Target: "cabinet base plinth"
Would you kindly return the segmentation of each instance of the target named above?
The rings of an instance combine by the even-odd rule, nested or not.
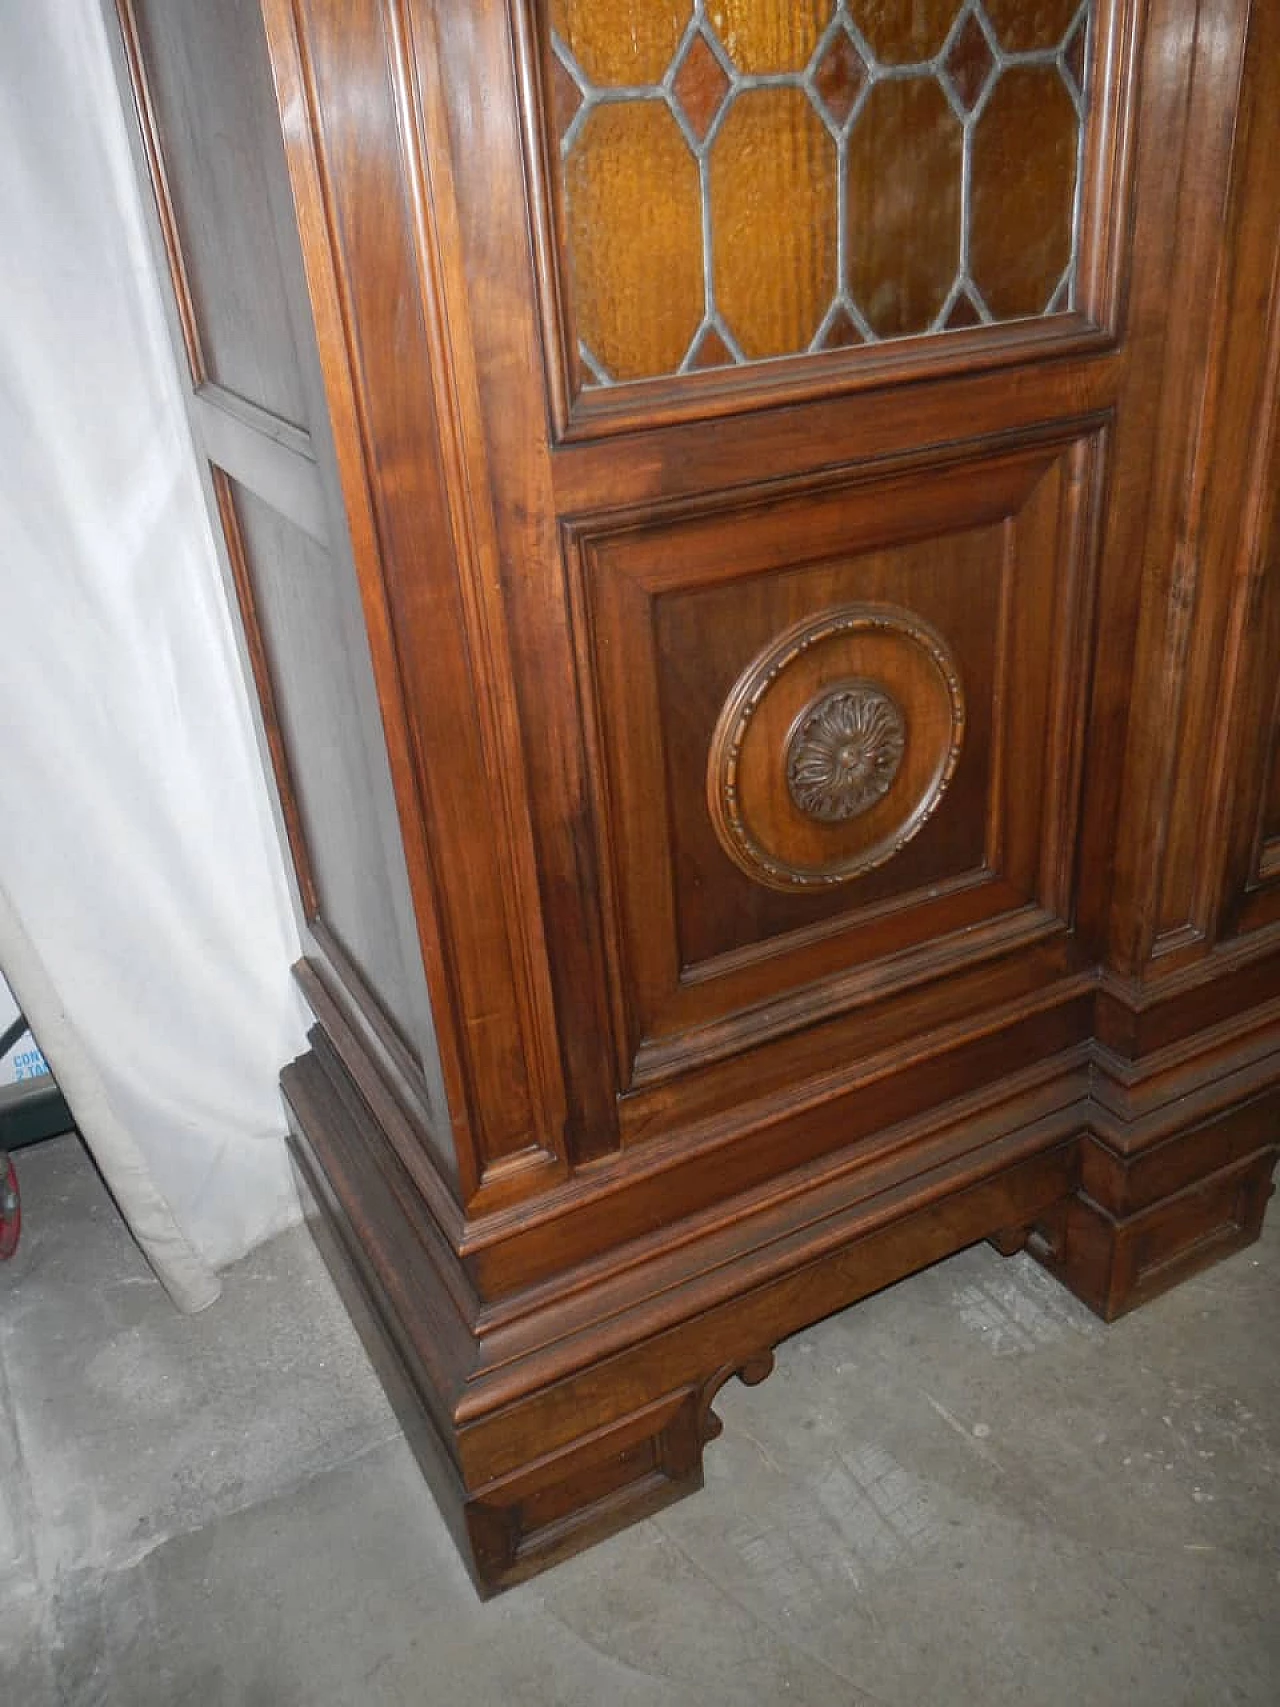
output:
[[[1111,1321],[1254,1242],[1260,1234],[1280,1148],[1273,1143],[1128,1212],[1097,1200],[1085,1189],[1030,1228],[1025,1248],[1104,1320]],[[1123,1201],[1127,1170],[1120,1159],[1109,1156],[1119,1199]]]
[[[1112,1317],[1257,1236],[1278,1146],[1256,1144],[1256,1106],[1220,1115],[1210,1143],[1199,1129],[1165,1144],[1160,1167],[1109,1149],[1082,1124],[1080,1102],[1034,1119],[1012,1098],[1004,1131],[954,1136],[941,1116],[939,1136],[920,1146],[918,1169],[884,1184],[853,1163],[796,1183],[700,1230],[675,1226],[669,1238],[622,1250],[608,1274],[573,1269],[523,1294],[480,1300],[466,1264],[430,1217],[392,1143],[320,1031],[312,1051],[285,1072],[293,1151],[312,1227],[481,1595],[490,1596],[701,1487],[703,1449],[720,1432],[712,1401],[730,1377],[761,1381],[772,1367],[771,1347],[796,1331],[968,1245],[988,1238],[1006,1253],[1025,1246],[1102,1315]],[[1145,1181],[1146,1200],[1135,1202],[1135,1181]],[[1211,1154],[1219,1166],[1196,1173]]]

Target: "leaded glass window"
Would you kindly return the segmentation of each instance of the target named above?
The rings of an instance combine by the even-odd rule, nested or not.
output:
[[[1062,312],[1074,306],[1089,34],[1094,0],[550,0],[551,116],[558,144],[568,284],[585,387],[592,387]]]

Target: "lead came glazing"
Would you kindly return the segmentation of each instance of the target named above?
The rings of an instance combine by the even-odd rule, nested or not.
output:
[[[584,386],[591,387],[1063,312],[1073,306],[1078,261],[1080,168],[1087,108],[1085,67],[1094,0],[620,0],[550,0],[552,103],[562,173],[568,286]]]

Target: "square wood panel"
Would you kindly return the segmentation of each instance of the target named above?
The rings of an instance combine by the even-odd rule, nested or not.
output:
[[[1050,930],[1068,918],[1093,554],[1090,515],[1098,439],[1086,436],[726,504],[706,504],[627,525],[600,519],[572,530],[585,694],[594,707],[598,834],[611,888],[624,1084],[636,1085],[793,1025],[838,1012],[873,987],[884,994]],[[824,820],[786,767],[825,765],[831,732],[813,718],[835,695],[835,731],[858,743],[857,719],[902,724],[867,799]],[[725,769],[726,731],[744,703],[759,722],[741,741],[737,767]],[[748,845],[734,842],[735,812]]]

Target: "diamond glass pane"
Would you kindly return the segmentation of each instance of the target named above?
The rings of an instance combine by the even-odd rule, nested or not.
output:
[[[1078,266],[1080,180],[1088,106],[1087,46],[1096,0],[548,0],[551,125],[560,163],[567,288],[585,389],[1060,313],[1073,307]]]

